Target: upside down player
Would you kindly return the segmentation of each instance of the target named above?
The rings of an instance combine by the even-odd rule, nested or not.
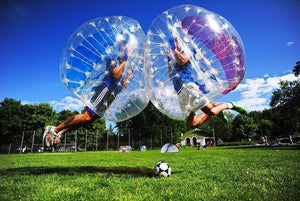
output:
[[[94,106],[94,111],[88,107],[87,107],[86,111],[82,114],[75,115],[69,118],[57,126],[46,126],[43,136],[43,140],[46,147],[50,147],[52,144],[55,148],[60,141],[61,135],[70,130],[92,122],[96,120],[102,116],[115,98],[117,94],[127,87],[129,81],[132,76],[133,67],[130,67],[124,80],[122,75],[128,58],[127,54],[126,43],[123,43],[120,48],[121,55],[112,55],[112,57],[106,59],[106,69],[108,73],[103,79],[101,85],[91,90],[95,92],[90,102]]]
[[[210,102],[206,96],[202,92],[198,83],[194,79],[192,75],[196,73],[193,69],[189,57],[185,55],[178,42],[177,39],[170,38],[169,41],[173,55],[174,55],[176,62],[172,69],[171,65],[168,66],[169,75],[173,83],[174,88],[177,93],[182,114],[186,121],[188,126],[192,127],[196,127],[202,124],[208,120],[212,116],[218,115],[222,119],[227,122],[228,120],[223,111],[227,109],[231,109],[243,114],[247,113],[245,109],[233,102],[223,103],[214,103]],[[204,113],[197,114],[196,116],[196,112],[200,110]]]

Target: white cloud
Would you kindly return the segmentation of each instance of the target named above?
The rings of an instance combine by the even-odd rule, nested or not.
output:
[[[59,112],[63,110],[80,111],[83,109],[84,105],[80,99],[71,97],[72,96],[67,96],[59,100],[54,100],[49,102],[49,103],[55,110]]]
[[[241,98],[237,103],[243,105],[246,109],[250,111],[257,110],[262,110],[268,108],[269,108],[269,104],[271,96],[272,96],[272,92],[278,88],[279,88],[279,84],[280,80],[288,80],[286,81],[300,80],[294,76],[295,75],[291,73],[281,76],[273,76],[273,77],[265,75],[263,78],[259,78],[247,79],[246,78],[245,83],[239,85],[235,91],[240,92]]]
[[[290,41],[285,44],[287,45],[285,46],[290,47],[294,45],[294,42],[292,41]]]
[[[30,104],[31,105],[40,104],[40,102],[36,102],[25,100],[21,100],[21,104],[24,105]]]
[[[49,102],[48,103],[58,112],[59,112],[63,110],[79,111],[80,112],[84,107],[84,105],[80,99],[71,97],[72,96],[67,96],[59,100],[53,100]],[[40,104],[42,102],[36,101],[22,100],[21,103],[23,105],[29,104],[34,105]]]

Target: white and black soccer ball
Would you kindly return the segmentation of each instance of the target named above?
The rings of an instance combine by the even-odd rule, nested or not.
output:
[[[161,161],[157,163],[154,167],[154,176],[159,177],[169,177],[171,174],[171,168],[167,162]]]

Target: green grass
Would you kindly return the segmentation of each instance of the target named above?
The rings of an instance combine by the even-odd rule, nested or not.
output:
[[[145,152],[134,151],[129,153],[111,152],[87,152],[64,154],[57,153],[0,155],[0,200],[89,200],[200,200],[299,200],[300,192],[299,174],[300,174],[299,160],[300,152],[299,147],[291,148],[262,148],[240,147],[217,147],[198,152],[195,148],[181,148],[180,153],[167,153],[161,154],[159,150],[149,150]],[[168,178],[152,178],[152,170],[155,164],[161,160],[167,161],[172,169],[172,175]]]

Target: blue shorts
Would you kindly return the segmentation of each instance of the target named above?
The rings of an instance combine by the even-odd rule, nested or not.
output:
[[[93,110],[88,107],[87,106],[87,111],[93,116],[98,116]]]

